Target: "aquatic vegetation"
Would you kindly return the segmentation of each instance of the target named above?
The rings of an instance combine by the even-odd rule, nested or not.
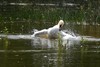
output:
[[[9,42],[7,37],[5,37],[4,40],[4,49],[7,50],[8,48]]]
[[[62,61],[63,57],[62,59],[63,54],[62,56],[63,50],[63,48],[61,36],[58,34],[59,35],[58,42],[58,50],[57,54],[58,52],[57,59],[57,67],[62,67],[62,63],[63,65]]]
[[[2,4],[3,7],[1,7],[2,9],[2,13],[0,15],[0,21],[26,21],[30,19],[31,21],[35,21],[40,22],[40,21],[45,22],[43,21],[48,22],[48,21],[50,22],[54,22],[60,19],[62,19],[69,22],[73,22],[78,23],[76,22],[82,23],[84,20],[86,23],[90,23],[91,25],[91,22],[99,23],[99,5],[96,5],[100,3],[97,1],[89,1],[91,0],[83,1],[81,3],[81,0],[77,1],[72,2],[74,3],[69,2],[73,5],[65,5],[64,7],[64,4],[67,4],[67,1],[61,2],[62,1],[58,1],[56,4],[56,1],[36,1],[32,2],[28,1],[30,2],[26,1],[26,0],[24,1],[26,2],[22,1],[23,3],[24,4],[24,3],[28,5],[22,5],[21,6],[19,2],[19,5],[15,0],[15,5],[9,5],[11,6],[6,5],[6,6]],[[36,5],[37,3],[40,4],[42,3],[43,4],[47,6],[40,5]],[[52,4],[56,5],[52,7],[53,6],[47,5],[45,4]],[[12,4],[10,3],[5,3],[8,4]],[[26,3],[28,2],[28,4]],[[29,5],[30,4],[32,5]],[[19,6],[20,5],[20,8]]]
[[[89,42],[87,40],[82,37],[81,36],[81,40],[80,43],[84,43]]]
[[[5,34],[5,37],[3,38],[4,44],[5,45],[3,45],[5,50],[9,49],[8,48],[9,41],[8,40],[7,36],[9,32],[7,27],[5,27],[3,31],[3,34]]]
[[[3,31],[3,32],[6,36],[9,32],[7,27],[5,27]]]

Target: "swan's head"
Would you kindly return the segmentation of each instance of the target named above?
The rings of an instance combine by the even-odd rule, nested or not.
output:
[[[63,27],[64,23],[63,19],[62,21],[61,19],[58,23],[60,29]]]

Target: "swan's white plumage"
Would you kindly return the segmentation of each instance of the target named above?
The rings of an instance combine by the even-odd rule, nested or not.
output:
[[[64,21],[62,20],[60,20],[57,25],[54,26],[50,28],[41,30],[36,32],[31,36],[33,37],[37,37],[35,36],[40,37],[42,36],[48,38],[46,37],[51,38],[57,38],[58,37],[58,33],[61,31],[59,31],[62,26],[64,25]]]
[[[59,35],[60,35],[62,39],[66,40],[67,38],[67,40],[70,39],[76,39],[76,36],[74,36],[70,34],[66,33],[62,31],[60,31],[61,27],[64,25],[64,21],[62,20],[60,20],[57,25],[54,26],[50,28],[41,30],[36,32],[31,36],[34,37],[38,37],[49,38],[54,39],[59,37]]]
[[[43,30],[35,32],[34,33],[32,36],[33,37],[41,37],[45,35],[46,37],[48,30],[47,29],[43,29]]]

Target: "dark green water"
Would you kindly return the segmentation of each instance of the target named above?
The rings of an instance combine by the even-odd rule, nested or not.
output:
[[[59,44],[57,40],[53,40],[37,38],[33,39],[24,39],[18,38],[19,34],[15,35],[9,35],[9,37],[7,38],[0,38],[0,67],[95,67],[93,66],[99,67],[100,65],[100,41],[96,41],[99,37],[100,34],[97,34],[95,33],[100,31],[98,30],[100,27],[100,26],[93,26],[73,25],[70,26],[70,25],[65,25],[64,29],[70,29],[76,32],[82,36],[93,36],[89,38],[93,39],[91,38],[93,37],[96,39],[93,41],[82,41],[81,43],[71,42],[69,44],[65,44],[68,46],[64,47],[61,45],[62,43]],[[31,34],[29,33],[28,33],[26,34]],[[27,35],[25,36],[30,36],[28,35]],[[93,33],[95,34],[90,34]],[[8,34],[10,34],[9,32]],[[98,38],[96,38],[97,36]],[[96,30],[93,30],[94,29]],[[21,37],[21,34],[20,35]]]
[[[94,66],[98,67],[100,66],[99,62],[100,64],[100,42],[86,42],[79,44],[71,45],[65,48],[66,47],[57,46],[60,45],[55,42],[57,41],[51,41],[51,42],[47,44],[48,43],[44,41],[48,41],[44,39],[40,40],[41,42],[36,42],[38,40],[34,39],[36,40],[28,40],[22,39],[14,40],[10,39],[6,40],[5,39],[1,39],[0,42],[0,67],[76,67],[74,66],[79,67],[94,67]],[[7,41],[7,43],[4,42]],[[43,42],[42,44],[42,40]]]

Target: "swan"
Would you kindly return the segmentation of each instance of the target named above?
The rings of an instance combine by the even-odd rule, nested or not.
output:
[[[62,40],[75,40],[76,39],[77,41],[78,37],[75,35],[71,35],[73,34],[66,33],[61,30],[64,24],[64,21],[62,20],[60,20],[57,25],[54,26],[47,29],[45,29],[38,31],[34,32],[34,35],[33,33],[32,37],[36,37],[47,38],[48,40],[48,38],[52,39],[56,39],[60,37],[58,36],[60,36]]]
[[[40,37],[47,38],[54,39],[58,38],[59,34],[60,31],[64,24],[64,21],[62,20],[60,20],[57,25],[54,26],[47,29],[45,29],[35,32],[34,33],[32,36],[33,37]]]

